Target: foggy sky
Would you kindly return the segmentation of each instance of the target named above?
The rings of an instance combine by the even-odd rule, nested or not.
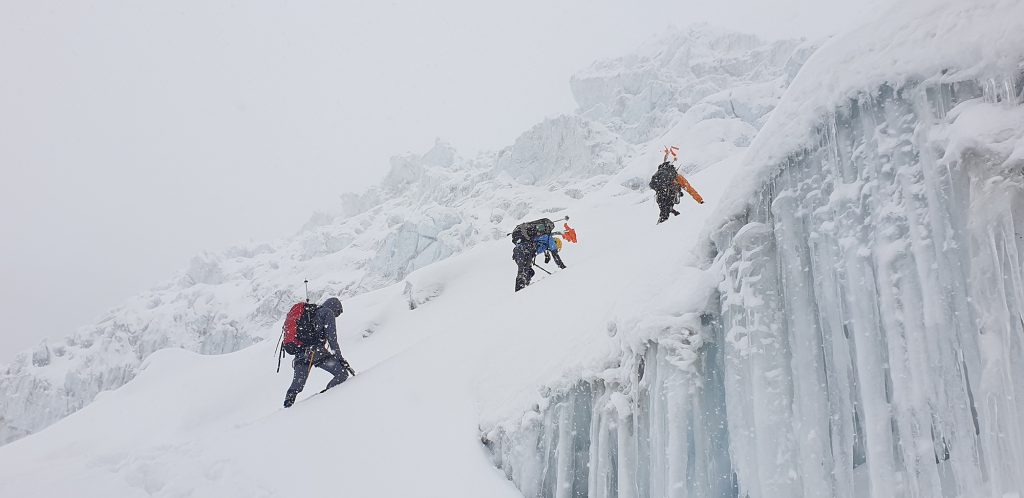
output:
[[[45,337],[61,337],[89,324],[122,300],[169,278],[201,250],[221,250],[237,242],[285,237],[299,228],[314,210],[334,208],[340,193],[363,190],[385,175],[388,157],[407,151],[423,152],[440,136],[465,154],[503,147],[540,119],[575,109],[567,82],[571,74],[596,59],[623,54],[669,27],[703,21],[773,37],[804,36],[815,38],[847,28],[881,0],[850,2],[827,0],[633,2],[602,0],[488,2],[461,0],[428,2],[238,1],[219,0],[66,2],[0,0],[0,317],[0,363]]]

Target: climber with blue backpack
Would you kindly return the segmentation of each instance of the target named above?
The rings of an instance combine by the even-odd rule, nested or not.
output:
[[[545,234],[535,238],[536,250],[536,255],[544,254],[544,263],[549,263],[552,258],[560,269],[565,269],[566,267],[559,255],[559,251],[562,246],[562,240],[549,234]]]
[[[565,232],[554,232],[555,223],[546,217],[538,220],[522,223],[515,228],[510,234],[515,245],[512,255],[512,260],[517,263],[518,270],[515,283],[515,292],[521,290],[529,284],[535,274],[533,267],[538,266],[535,261],[536,255],[545,254],[545,264],[553,258],[560,269],[566,268],[560,257],[558,252],[561,248],[561,240],[554,237],[559,235],[571,242],[577,242],[576,232],[565,222]],[[567,216],[562,220],[568,220]]]
[[[343,382],[355,372],[341,354],[337,336],[336,319],[344,311],[339,298],[333,297],[318,306],[307,301],[294,304],[288,313],[283,327],[280,358],[286,353],[294,356],[292,363],[294,375],[284,401],[284,408],[292,406],[298,393],[302,391],[313,366],[326,370],[334,376],[323,391],[325,391]]]

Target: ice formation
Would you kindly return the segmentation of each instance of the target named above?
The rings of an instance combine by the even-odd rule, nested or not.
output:
[[[1019,496],[1024,490],[1024,361],[1024,277],[1021,273],[1024,225],[1024,40],[1020,31],[1024,8],[1019,2],[989,1],[968,5],[952,2],[906,7],[821,49],[809,61],[747,154],[749,170],[720,209],[721,220],[706,227],[707,241],[695,259],[718,283],[707,302],[693,310],[700,322],[676,325],[669,334],[635,343],[612,370],[554,390],[532,413],[496,426],[487,435],[497,462],[527,496],[664,497],[918,497]]]
[[[663,135],[676,123],[699,112],[706,118],[715,115],[732,117],[759,128],[813,48],[813,44],[791,40],[767,42],[753,35],[733,33],[705,25],[697,25],[672,34],[625,57],[597,62],[572,78],[572,87],[583,116],[605,124],[631,143],[643,143]]]

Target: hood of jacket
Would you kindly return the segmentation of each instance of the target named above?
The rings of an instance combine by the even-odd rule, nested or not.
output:
[[[339,316],[343,311],[342,304],[339,299],[335,297],[331,297],[324,302],[320,307],[326,308],[332,311],[335,317]]]

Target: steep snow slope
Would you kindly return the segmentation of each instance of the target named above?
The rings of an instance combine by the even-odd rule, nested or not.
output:
[[[677,311],[696,318],[676,323],[623,357],[616,368],[557,383],[535,410],[496,425],[489,433],[496,459],[527,496],[904,497],[1015,497],[1024,494],[1024,391],[1024,287],[1021,237],[1024,208],[1024,2],[985,0],[973,2],[907,2],[861,29],[828,44],[810,58],[749,149],[691,264],[706,269],[707,300]]]
[[[145,358],[163,348],[178,347],[204,354],[233,352],[275,335],[284,309],[300,297],[302,278],[310,278],[314,296],[337,295],[347,298],[402,281],[413,271],[485,242],[500,239],[517,222],[532,216],[562,213],[580,199],[594,194],[608,183],[643,191],[661,144],[683,145],[683,161],[694,170],[734,156],[747,146],[808,52],[806,46],[793,42],[762,43],[749,36],[699,27],[673,34],[632,57],[599,63],[574,79],[574,92],[584,112],[547,120],[520,136],[513,145],[497,153],[465,159],[441,141],[426,154],[396,156],[382,185],[363,194],[343,196],[339,213],[317,213],[294,238],[233,248],[223,253],[198,255],[183,274],[111,311],[102,320],[61,341],[43,344],[0,371],[0,443],[37,431],[89,403],[97,393],[118,387],[134,377]],[[369,321],[360,333],[370,336],[378,329]],[[715,64],[714,53],[722,53],[727,64]],[[651,144],[641,143],[640,136],[656,137]],[[614,111],[628,100],[628,113]],[[416,290],[428,298],[432,289]]]
[[[406,281],[349,299],[340,321],[343,347],[360,375],[336,389],[307,399],[327,378],[318,373],[293,409],[279,408],[290,377],[290,368],[275,376],[272,340],[229,355],[202,356],[180,350],[163,350],[151,356],[136,379],[46,430],[0,448],[0,496],[433,496],[440,497],[519,496],[513,485],[490,462],[480,441],[479,424],[490,425],[541,400],[536,387],[580,375],[580,368],[599,360],[620,357],[625,337],[656,333],[665,325],[677,322],[672,312],[688,306],[689,290],[702,287],[698,270],[681,265],[714,204],[726,188],[736,162],[724,162],[691,178],[711,202],[701,207],[687,198],[679,208],[684,214],[665,225],[655,226],[656,210],[651,193],[633,191],[613,183],[573,205],[570,212],[580,231],[580,243],[563,250],[568,268],[549,276],[540,274],[535,284],[516,294],[511,291],[515,269],[507,239],[483,242],[463,253],[408,274]]]

